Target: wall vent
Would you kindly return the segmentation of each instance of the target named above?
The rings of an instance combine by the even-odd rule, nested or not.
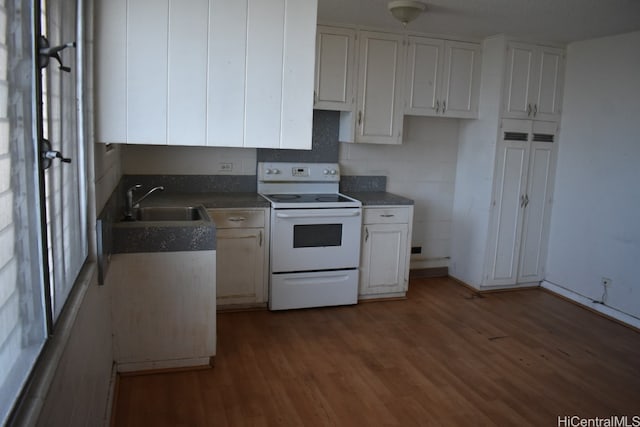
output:
[[[504,140],[507,141],[527,141],[528,134],[523,132],[504,132]]]
[[[552,134],[542,134],[534,133],[533,136],[533,141],[544,142],[548,142],[553,143],[554,141],[554,135]]]

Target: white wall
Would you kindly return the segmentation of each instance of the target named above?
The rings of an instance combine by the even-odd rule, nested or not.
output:
[[[195,147],[128,145],[123,147],[123,173],[127,175],[137,174],[146,175],[201,175],[221,175],[225,174],[242,175],[256,175],[257,149],[245,148]],[[225,171],[221,169],[221,163],[233,163],[233,171]]]
[[[387,191],[410,198],[415,201],[412,246],[422,246],[422,254],[411,256],[411,268],[443,267],[448,265],[451,224],[458,144],[458,131],[459,121],[452,119],[415,117],[406,116],[404,120],[403,145],[347,144],[340,144],[340,160],[343,175],[387,175]]]
[[[603,296],[602,276],[613,279],[605,302],[609,307],[640,318],[640,31],[628,34],[573,43],[568,47],[565,89],[548,254],[546,280],[595,301]]]

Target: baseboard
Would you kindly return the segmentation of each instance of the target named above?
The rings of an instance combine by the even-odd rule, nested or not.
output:
[[[562,298],[567,300],[604,317],[622,324],[640,332],[640,319],[605,305],[593,302],[593,300],[575,292],[553,283],[544,280],[541,284],[542,289]]]
[[[409,276],[411,278],[421,278],[442,277],[448,277],[448,267],[430,267],[432,268],[411,269]]]
[[[118,373],[121,375],[135,375],[177,371],[210,368],[211,357],[201,357],[199,358],[194,358],[170,360],[137,362],[127,363],[118,363],[117,366]]]

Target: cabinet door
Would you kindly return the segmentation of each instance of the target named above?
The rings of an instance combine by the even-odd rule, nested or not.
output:
[[[504,93],[504,107],[503,116],[509,118],[529,118],[533,111],[531,91],[536,78],[533,74],[535,71],[534,63],[535,59],[535,47],[526,44],[510,43],[507,50],[505,84]]]
[[[202,146],[206,145],[206,122],[207,92],[203,89],[207,87],[207,62],[208,49],[207,42],[208,34],[209,0],[190,0],[187,7],[182,3],[171,1],[169,12],[168,64],[167,137],[169,145],[193,145]]]
[[[363,227],[363,237],[361,269],[360,294],[365,295],[388,294],[406,291],[406,270],[408,235],[408,224],[368,224]]]
[[[528,158],[527,147],[527,140],[528,133],[524,133],[524,140],[510,140],[509,135],[498,144],[498,152],[496,170],[496,179],[493,204],[492,221],[492,236],[488,252],[488,271],[487,284],[492,285],[512,285],[516,283],[517,279],[521,229],[524,204],[526,171]]]
[[[316,58],[314,102],[314,108],[326,110],[349,111],[353,110],[354,101],[353,88],[353,74],[355,55],[355,31],[350,29],[319,26],[316,38]]]
[[[533,118],[539,120],[558,121],[560,114],[562,87],[562,80],[564,72],[564,65],[563,50],[549,47],[540,47],[538,57],[537,68],[538,66],[537,81],[532,101],[533,105]]]
[[[264,274],[265,261],[264,240],[264,231],[260,228],[239,228],[235,229],[218,229],[217,234],[217,245],[216,249],[217,257],[217,305],[240,304],[261,303],[266,301]]]
[[[127,31],[127,74],[126,78],[127,90],[126,106],[127,122],[127,143],[156,144],[167,144],[167,117],[168,57],[167,53],[168,39],[169,0],[128,0]]]
[[[440,102],[439,97],[443,71],[444,41],[420,37],[409,37],[409,44],[407,60],[407,71],[408,75],[406,92],[407,96],[406,114],[434,116],[440,112]]]
[[[403,112],[401,83],[404,77],[404,54],[403,35],[369,32],[361,32],[359,55],[358,106],[356,121],[356,142],[392,144],[400,144],[402,137],[402,126]]]
[[[245,86],[247,31],[247,20],[248,0],[214,0],[210,8],[209,20],[211,25],[209,33],[207,104],[207,146],[221,146],[242,147],[244,143],[245,99],[246,90]]]
[[[127,86],[126,82],[127,68],[126,63],[127,43],[126,36],[127,32],[126,25],[127,5],[126,0],[105,0],[96,2],[96,16],[101,18],[95,20],[96,41],[95,58],[96,110],[96,141],[103,143],[125,143],[127,139],[127,113],[126,108]]]
[[[445,45],[444,78],[441,86],[440,105],[442,114],[447,117],[468,118],[477,117],[479,96],[480,68],[480,46],[472,43],[454,42],[448,41]]]
[[[518,283],[537,282],[543,279],[548,224],[550,215],[550,194],[552,189],[551,182],[554,153],[553,142],[536,141],[538,135],[534,133],[534,140],[531,144],[529,156],[529,163],[525,204],[518,272]]]

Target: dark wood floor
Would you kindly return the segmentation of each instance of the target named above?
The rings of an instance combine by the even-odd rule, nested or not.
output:
[[[350,307],[312,309],[282,312],[256,311],[218,314],[218,352],[214,369],[207,370],[124,377],[120,379],[113,422],[117,426],[238,426],[335,425],[344,426],[481,425],[558,426],[558,416],[607,417],[614,415],[640,415],[640,334],[538,289],[478,296],[448,278],[412,280],[407,300],[368,303]]]

